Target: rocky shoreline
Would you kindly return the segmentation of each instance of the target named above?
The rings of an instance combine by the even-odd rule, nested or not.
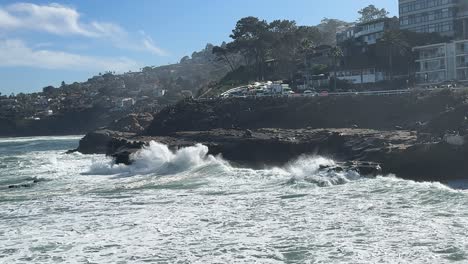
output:
[[[113,129],[102,129],[88,133],[80,142],[79,147],[75,150],[85,154],[98,153],[112,156],[116,163],[131,164],[133,154],[152,141],[164,143],[174,150],[201,143],[209,148],[209,154],[220,155],[225,159],[239,166],[261,168],[267,166],[280,166],[292,161],[303,155],[317,155],[331,158],[338,162],[338,167],[325,169],[352,169],[369,176],[394,174],[401,178],[422,181],[436,181],[445,182],[453,180],[466,179],[468,175],[468,149],[466,131],[467,104],[465,99],[456,94],[445,93],[422,97],[416,93],[413,98],[401,98],[405,103],[405,110],[412,109],[406,116],[400,116],[401,106],[397,98],[368,98],[373,106],[383,104],[377,111],[381,119],[374,116],[372,111],[366,112],[352,108],[347,112],[337,115],[338,110],[357,103],[365,103],[362,98],[319,98],[306,101],[290,101],[283,99],[276,99],[268,101],[244,101],[206,102],[187,101],[167,108],[155,115],[153,121],[144,118],[144,132],[139,124],[128,124],[118,131],[119,126],[109,126]],[[307,115],[298,117],[291,122],[290,118],[299,108],[303,111],[310,107],[318,109],[318,105],[327,112],[318,110]],[[444,133],[443,127],[456,128],[458,132]],[[332,116],[333,120],[323,119],[324,115]],[[132,122],[138,122],[139,118],[131,118]],[[272,117],[267,113],[278,113]],[[414,100],[413,105],[409,106],[410,100]],[[131,127],[139,128],[133,132]],[[448,103],[454,107],[448,108]]]
[[[163,143],[174,149],[200,144],[207,145],[210,155],[222,155],[225,159],[238,165],[259,168],[266,166],[281,166],[303,155],[317,155],[331,158],[339,162],[343,169],[355,169],[363,175],[373,176],[377,174],[394,174],[402,178],[423,181],[446,181],[465,178],[468,167],[464,160],[468,153],[466,145],[460,146],[452,145],[444,141],[438,142],[424,142],[418,141],[417,133],[413,131],[384,131],[365,129],[280,129],[273,128],[253,130],[218,129],[207,131],[178,132],[169,136],[143,136],[135,134],[104,130],[95,131],[86,135],[81,141],[79,147],[76,151],[87,154],[96,153],[105,154],[115,158],[116,163],[131,164],[133,154],[152,141]]]

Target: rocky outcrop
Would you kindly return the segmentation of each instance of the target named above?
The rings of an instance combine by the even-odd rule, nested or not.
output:
[[[108,127],[108,129],[116,131],[124,132],[129,133],[141,133],[150,125],[153,120],[153,116],[149,113],[144,113],[134,114],[134,113],[126,116],[120,119],[116,120],[111,124]]]
[[[113,157],[117,163],[131,164],[134,153],[153,140],[165,144],[174,149],[201,143],[209,147],[209,154],[222,156],[235,164],[252,167],[261,167],[275,165],[283,165],[303,155],[318,155],[332,158],[341,163],[335,168],[323,168],[332,170],[349,169],[356,170],[365,175],[386,174],[393,174],[406,179],[437,181],[445,182],[454,179],[464,179],[468,173],[468,164],[466,160],[468,153],[467,119],[468,101],[464,92],[443,91],[430,94],[416,92],[402,96],[298,98],[287,98],[235,99],[208,101],[187,100],[166,108],[154,116],[153,122],[141,133],[134,133],[142,130],[135,123],[140,123],[134,115],[115,124],[119,130],[133,133],[116,132],[108,130],[103,130],[90,133],[83,139],[78,150],[84,153],[104,153]]]
[[[121,140],[125,140],[127,145],[127,139],[135,135],[134,133],[127,133],[109,130],[107,129],[103,129],[88,133],[80,140],[78,148],[71,151],[74,152],[76,151],[85,154],[107,154],[112,153],[116,149],[115,144]]]
[[[447,112],[450,107],[459,108],[466,106],[465,101],[466,95],[459,92],[443,91],[428,93],[420,93],[416,91],[410,94],[386,96],[344,96],[293,98],[277,98],[273,97],[233,99],[206,101],[187,100],[166,108],[156,114],[154,120],[145,132],[145,135],[152,136],[168,135],[175,132],[208,130],[219,128],[225,129],[240,128],[244,129],[275,128],[300,129],[308,127],[313,128],[363,128],[381,130],[420,130],[430,122],[443,129],[447,124],[433,119]],[[429,133],[435,130],[427,126]],[[454,119],[458,120],[458,113]],[[445,121],[445,116],[440,118]]]
[[[259,168],[266,166],[281,166],[303,155],[318,155],[332,158],[340,163],[339,168],[358,170],[362,175],[395,174],[405,179],[439,181],[443,182],[448,180],[464,178],[468,170],[468,164],[462,160],[468,155],[468,147],[451,145],[445,142],[428,142],[419,140],[416,132],[410,131],[390,131],[363,129],[283,129],[272,128],[268,129],[243,130],[233,129],[219,129],[208,131],[190,131],[178,132],[168,136],[149,137],[132,134],[113,134],[108,131],[97,131],[84,138],[88,140],[81,142],[79,150],[92,140],[97,140],[91,146],[99,142],[108,142],[98,148],[99,153],[105,153],[115,158],[116,162],[128,164],[132,162],[132,154],[152,140],[163,143],[174,149],[201,143],[209,147],[209,154],[220,155],[237,165]]]

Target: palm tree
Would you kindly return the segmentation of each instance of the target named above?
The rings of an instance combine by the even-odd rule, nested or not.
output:
[[[344,56],[343,52],[340,47],[336,46],[329,51],[329,56],[332,57],[333,61],[334,80],[334,90],[336,90],[337,86],[336,68],[338,60],[342,57]]]
[[[392,30],[389,30],[385,31],[383,36],[380,41],[383,45],[385,49],[389,59],[390,76],[390,80],[393,80],[393,59],[395,55],[403,55],[408,51],[410,46],[409,45],[404,38],[402,33],[400,31]]]

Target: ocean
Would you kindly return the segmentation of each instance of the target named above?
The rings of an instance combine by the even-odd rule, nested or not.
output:
[[[322,157],[303,157],[282,167],[257,170],[236,167],[222,158],[207,155],[207,147],[199,145],[172,152],[163,144],[153,143],[136,155],[134,165],[113,166],[111,160],[103,155],[64,154],[66,150],[76,148],[80,137],[60,137],[0,138],[0,263],[468,263],[468,191],[453,189],[440,183],[419,183],[402,179],[389,175],[373,178],[362,177],[354,172],[325,172],[319,170],[320,165],[332,165],[335,161]]]

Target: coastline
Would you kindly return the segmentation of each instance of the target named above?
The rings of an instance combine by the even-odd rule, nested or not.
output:
[[[373,176],[394,174],[399,178],[421,181],[435,181],[444,182],[463,179],[468,171],[468,166],[462,161],[468,152],[468,148],[451,145],[445,142],[421,142],[414,131],[387,131],[363,129],[283,129],[267,128],[256,130],[233,130],[217,129],[209,131],[202,131],[180,132],[167,136],[151,137],[105,130],[96,131],[88,134],[80,141],[80,147],[75,150],[85,154],[105,154],[114,158],[116,163],[131,164],[134,154],[152,141],[168,145],[170,149],[175,150],[185,147],[201,144],[207,146],[211,155],[221,155],[225,159],[238,165],[253,168],[260,168],[270,166],[282,166],[304,155],[315,156],[321,156],[333,159],[341,164],[339,169],[353,169],[366,176]]]
[[[468,164],[464,161],[468,154],[468,123],[467,119],[468,107],[467,94],[463,91],[442,90],[437,92],[425,93],[415,92],[405,95],[365,97],[360,96],[301,98],[269,98],[255,99],[245,98],[208,101],[186,100],[166,108],[154,115],[154,119],[150,122],[144,118],[145,125],[141,125],[139,117],[123,118],[126,122],[115,121],[113,126],[88,133],[81,141],[76,151],[86,154],[99,153],[114,157],[116,163],[130,164],[134,153],[152,141],[159,142],[167,145],[173,150],[197,144],[206,145],[212,155],[221,155],[227,160],[243,166],[256,167],[282,165],[303,155],[321,155],[355,167],[355,164],[376,164],[369,174],[395,174],[399,177],[419,181],[445,181],[465,179],[468,174]],[[132,132],[132,127],[140,129]],[[381,172],[377,169],[377,165],[381,167]]]

